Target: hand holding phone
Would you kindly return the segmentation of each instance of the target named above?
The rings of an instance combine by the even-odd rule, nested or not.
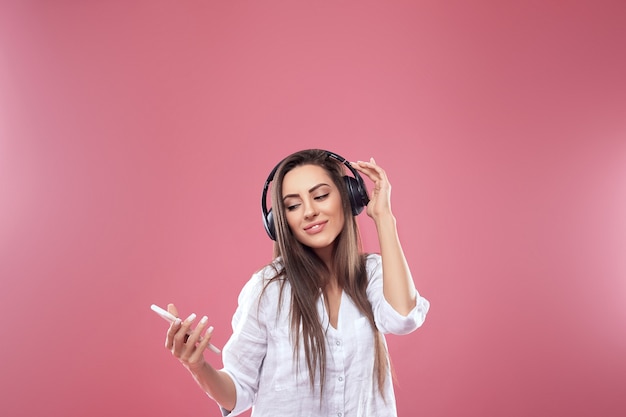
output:
[[[151,310],[152,310],[168,322],[173,323],[177,318],[166,310],[154,304],[151,305]],[[209,343],[210,344],[206,347],[215,353],[219,354],[220,353],[221,353],[220,349]]]

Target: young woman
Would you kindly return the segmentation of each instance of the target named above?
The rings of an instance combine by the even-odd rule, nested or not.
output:
[[[217,370],[204,360],[203,353],[211,338],[212,329],[204,316],[192,330],[195,315],[174,321],[167,334],[166,346],[190,372],[204,391],[220,405],[223,415],[238,415],[253,406],[252,416],[377,416],[397,416],[389,359],[383,333],[407,334],[422,325],[430,304],[417,292],[398,237],[395,218],[390,207],[390,185],[385,172],[375,161],[350,163],[336,154],[321,150],[304,150],[288,156],[270,174],[263,193],[263,211],[266,229],[275,243],[274,261],[254,274],[241,291],[233,321],[233,333],[223,350],[223,369]],[[356,216],[364,207],[376,226],[381,254],[361,254]],[[368,177],[375,184],[370,198],[359,173]],[[272,209],[266,210],[265,197],[270,181]],[[170,303],[168,310],[177,317],[176,307]],[[346,176],[346,167],[355,177]]]

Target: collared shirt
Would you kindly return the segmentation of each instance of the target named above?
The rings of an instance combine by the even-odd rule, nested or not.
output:
[[[239,305],[232,319],[233,334],[223,349],[224,369],[233,379],[236,389],[236,407],[230,412],[222,410],[223,415],[235,416],[253,407],[252,416],[257,417],[307,416],[358,417],[384,417],[397,415],[391,373],[387,373],[383,399],[376,384],[373,370],[375,357],[374,333],[366,316],[362,315],[348,295],[342,292],[337,328],[331,327],[322,296],[317,303],[318,314],[326,333],[326,376],[323,394],[320,399],[319,370],[312,390],[304,351],[301,343],[299,361],[295,361],[290,333],[290,286],[286,283],[279,307],[280,282],[276,280],[268,285],[263,293],[263,288],[276,273],[274,267],[268,266],[252,276],[242,290],[238,301]],[[377,328],[381,333],[408,334],[423,324],[430,303],[418,294],[416,307],[406,316],[402,316],[389,305],[383,295],[382,264],[380,255],[368,255],[366,263],[368,278],[367,296],[372,306]]]

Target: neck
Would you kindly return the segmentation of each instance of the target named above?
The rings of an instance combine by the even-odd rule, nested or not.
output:
[[[331,273],[333,269],[332,265],[333,251],[334,247],[331,245],[324,248],[315,249],[314,251],[318,257],[322,260],[328,269]]]
[[[334,274],[332,275],[331,275],[329,280],[326,283],[324,289],[326,293],[333,292],[337,290],[341,289],[339,282]]]

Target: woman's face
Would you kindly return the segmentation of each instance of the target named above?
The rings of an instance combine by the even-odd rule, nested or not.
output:
[[[336,237],[340,234],[343,229],[345,221],[341,197],[338,189],[325,169],[317,165],[303,165],[292,169],[283,177],[282,192],[287,222],[293,234],[299,242],[314,249],[318,255],[324,259],[329,255]]]

